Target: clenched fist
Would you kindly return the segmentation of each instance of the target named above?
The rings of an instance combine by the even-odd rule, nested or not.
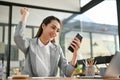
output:
[[[28,8],[25,7],[20,9],[21,19],[23,23],[26,23],[27,21],[28,15],[29,17],[29,12]]]

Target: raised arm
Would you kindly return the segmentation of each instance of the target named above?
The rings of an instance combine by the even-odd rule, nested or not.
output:
[[[27,19],[29,14],[28,8],[21,8],[20,11],[21,16],[21,20],[17,26],[15,30],[14,39],[15,42],[19,49],[23,51],[25,54],[27,50],[29,45],[29,39],[28,39],[24,36],[25,32]]]
[[[75,66],[77,62],[78,52],[79,49],[81,44],[82,40],[81,41],[77,38],[74,38],[74,39],[71,44],[73,44],[71,46],[74,50],[72,60],[72,66]],[[73,47],[73,45],[74,45],[74,46]]]

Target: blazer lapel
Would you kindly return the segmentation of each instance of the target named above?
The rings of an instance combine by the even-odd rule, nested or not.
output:
[[[52,45],[51,47],[50,45],[50,65],[51,71],[50,69],[50,74],[53,74],[54,72],[54,67],[56,62],[56,58],[55,60],[56,56],[55,58],[56,52],[57,50],[56,45]]]

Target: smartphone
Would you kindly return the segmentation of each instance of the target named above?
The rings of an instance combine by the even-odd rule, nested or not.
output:
[[[81,41],[83,37],[78,33],[77,34],[75,37],[76,37]],[[74,52],[74,49],[70,46],[69,45],[68,50],[71,50],[69,51]]]

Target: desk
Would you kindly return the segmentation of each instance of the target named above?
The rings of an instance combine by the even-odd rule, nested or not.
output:
[[[33,78],[23,79],[15,79],[9,78],[6,80],[120,80],[120,77],[119,79],[117,78],[112,78],[100,79],[84,79],[72,78],[45,78],[35,77],[31,77]]]

